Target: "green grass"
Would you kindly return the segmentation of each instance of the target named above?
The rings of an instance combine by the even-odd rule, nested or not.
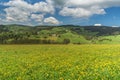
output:
[[[88,41],[81,35],[74,34],[70,32],[68,32],[66,33],[61,35],[60,39],[63,39],[61,40],[66,39],[70,39],[70,42],[73,43],[78,43],[85,44],[86,42],[86,44],[90,42]]]
[[[96,40],[95,39],[96,43],[103,44],[120,44],[120,35],[114,35],[112,36],[102,36],[98,38],[100,39]],[[103,39],[106,39],[102,41],[99,41]],[[106,40],[107,39],[109,40]]]
[[[120,45],[0,45],[0,80],[119,80],[120,76]]]

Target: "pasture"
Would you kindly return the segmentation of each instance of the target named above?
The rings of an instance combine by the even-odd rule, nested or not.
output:
[[[106,44],[102,45],[96,44],[98,45],[92,45],[88,44],[90,45],[0,45],[0,80],[119,80],[120,76],[120,45],[108,45]]]

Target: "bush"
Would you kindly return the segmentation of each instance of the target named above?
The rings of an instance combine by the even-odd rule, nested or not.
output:
[[[70,39],[64,39],[63,43],[65,44],[69,44],[70,43]]]

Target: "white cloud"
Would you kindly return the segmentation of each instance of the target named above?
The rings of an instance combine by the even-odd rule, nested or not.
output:
[[[113,6],[119,6],[120,5],[120,1],[118,0],[91,0],[93,1],[87,0],[73,0],[75,1],[71,0],[68,0],[65,5],[65,6],[74,7],[83,7],[83,8],[87,7],[98,6],[102,8],[105,8]]]
[[[89,17],[95,14],[101,15],[106,13],[105,10],[105,8],[116,6],[119,6],[120,4],[120,0],[91,0],[93,1],[87,0],[68,0],[62,5],[60,5],[64,7],[60,9],[62,10],[59,12],[60,15],[65,16],[70,16],[80,18],[78,17],[82,18]]]
[[[18,21],[22,22],[27,21],[29,20],[30,12],[25,11],[21,11],[23,10],[16,8],[18,7],[8,7],[10,8],[6,8],[4,11],[6,12],[6,20],[9,21]]]
[[[33,6],[34,10],[32,11],[38,12],[49,13],[54,14],[54,8],[51,4],[44,2],[38,2],[40,3],[35,3]]]
[[[64,7],[60,12],[61,15],[66,16],[70,16],[78,18],[79,17],[84,17],[85,18],[93,15],[94,14],[105,14],[105,11],[103,9],[99,9],[99,10],[95,8],[96,9],[93,8],[88,10],[83,8],[72,8]]]
[[[102,24],[94,24],[94,26],[102,26]]]
[[[59,23],[59,22],[56,18],[52,17],[49,17],[44,19],[44,23],[50,24],[54,24],[58,25]]]
[[[66,1],[69,1],[67,0],[47,0],[48,2],[52,2],[50,3],[54,5],[54,7],[60,8],[64,7],[62,6],[65,5]]]
[[[33,4],[28,3],[26,0],[9,0],[9,1],[3,4],[4,3],[0,3],[0,5],[6,6],[6,8],[4,10],[5,13],[2,14],[6,14],[5,15],[1,17],[0,15],[1,20],[0,21],[15,23],[29,22],[46,23],[54,24],[58,24],[60,23],[57,19],[53,17],[45,18],[46,15],[54,16],[55,13],[56,15],[56,8],[58,8],[60,9],[57,9],[59,14],[59,15],[64,16],[68,16],[76,18],[88,18],[94,15],[94,14],[101,15],[106,14],[106,13],[105,9],[111,7],[120,6],[120,0],[91,0],[93,1],[89,0],[46,0],[37,2]]]
[[[118,26],[111,26],[114,27],[120,27]]]
[[[43,21],[44,15],[49,14],[54,14],[54,6],[53,6],[51,1],[47,0],[49,1],[43,2],[43,1],[32,4],[29,3],[24,0],[12,0],[8,2],[3,4],[5,5],[3,6],[7,6],[8,7],[4,9],[4,10],[6,14],[5,13],[5,17],[4,21],[7,22],[12,22],[10,23],[14,22],[12,23],[17,22],[15,23],[20,22],[31,22],[29,21],[35,22],[35,21],[39,23],[38,24]],[[34,21],[32,21],[33,19]]]
[[[32,19],[37,22],[42,22],[44,18],[44,15],[40,14],[33,14],[31,15],[31,19]]]
[[[6,6],[12,7],[16,7],[21,10],[23,11],[36,12],[48,13],[52,13],[53,15],[54,11],[54,8],[52,4],[53,3],[48,2],[44,2],[42,1],[34,4],[30,4],[23,0],[14,0],[10,1],[4,4]]]
[[[13,7],[18,9],[19,10],[31,12],[34,10],[32,8],[34,7],[32,5],[27,3],[26,1],[22,0],[12,0],[6,3],[4,3],[4,5],[9,7],[9,8]]]

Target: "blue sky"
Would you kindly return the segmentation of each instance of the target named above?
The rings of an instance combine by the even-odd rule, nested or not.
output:
[[[68,24],[79,25],[89,25],[100,24],[108,26],[120,26],[120,6],[120,0],[91,0],[93,1],[87,0],[0,0],[0,24],[15,24],[32,25],[64,25]]]

